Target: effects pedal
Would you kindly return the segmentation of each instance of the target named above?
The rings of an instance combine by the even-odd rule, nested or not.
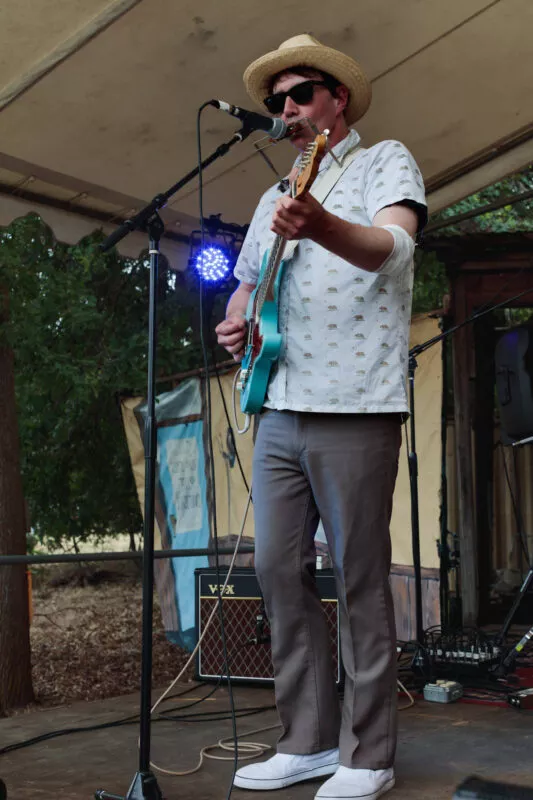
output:
[[[424,698],[430,702],[449,703],[456,701],[463,695],[463,689],[462,685],[455,681],[439,680],[434,683],[429,683],[424,686],[423,693]]]

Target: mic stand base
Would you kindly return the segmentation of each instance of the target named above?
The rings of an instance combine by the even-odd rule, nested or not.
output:
[[[163,796],[157,783],[155,776],[150,772],[138,772],[135,776],[126,797],[119,796],[105,792],[104,790],[98,790],[95,794],[95,800],[163,800]]]

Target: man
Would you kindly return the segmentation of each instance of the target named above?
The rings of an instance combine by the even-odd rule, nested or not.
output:
[[[427,220],[422,177],[408,150],[398,142],[385,141],[367,149],[359,148],[359,136],[348,127],[364,115],[370,103],[370,86],[360,66],[347,55],[324,46],[310,35],[299,35],[250,64],[243,77],[249,95],[288,123],[310,118],[320,131],[329,129],[329,143],[343,170],[322,206],[309,194],[295,200],[273,187],[261,198],[234,272],[241,282],[228,304],[226,319],[216,327],[219,342],[239,361],[243,354],[247,302],[257,282],[262,256],[276,234],[300,242],[283,279],[280,295],[281,354],[271,377],[254,450],[253,485],[257,573],[271,624],[276,700],[283,729],[274,758],[238,769],[234,785],[250,789],[275,789],[315,777],[333,775],[319,789],[316,798],[376,798],[394,786],[393,764],[396,742],[396,664],[394,613],[388,578],[391,555],[389,524],[401,436],[401,420],[407,409],[405,384],[413,272],[414,237]],[[332,670],[327,626],[314,581],[314,535],[320,518],[323,523],[336,577],[340,611],[342,657],[346,675],[343,706],[341,712]],[[301,151],[315,136],[305,124],[291,141]],[[335,165],[330,153],[323,159],[315,187]]]

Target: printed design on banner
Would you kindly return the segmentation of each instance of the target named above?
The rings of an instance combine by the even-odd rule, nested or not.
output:
[[[166,442],[166,461],[170,478],[173,509],[170,519],[174,535],[178,535],[201,529],[203,525],[203,518],[204,506],[199,476],[200,454],[197,439],[192,438],[172,439]]]

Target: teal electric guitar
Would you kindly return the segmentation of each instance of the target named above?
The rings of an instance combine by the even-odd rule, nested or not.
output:
[[[271,247],[263,257],[258,283],[250,297],[246,315],[248,326],[247,341],[239,375],[240,404],[243,414],[253,414],[259,412],[263,405],[273,364],[278,359],[282,342],[282,337],[278,329],[278,310],[280,286],[287,263],[291,259],[283,260],[286,241],[282,236],[277,235]],[[290,187],[291,197],[298,198],[308,192],[316,177],[320,163],[326,150],[327,132],[318,135],[303,153],[298,172]]]

